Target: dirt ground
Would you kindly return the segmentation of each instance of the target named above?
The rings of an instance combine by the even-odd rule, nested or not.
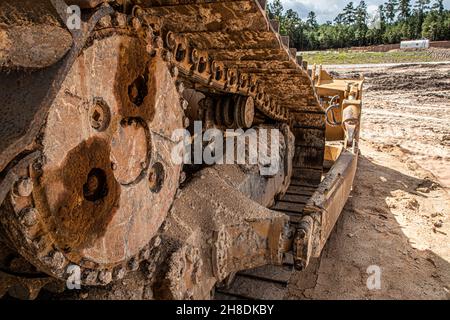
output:
[[[382,67],[354,70],[339,69],[339,73],[363,73],[366,79],[362,128],[361,154],[353,192],[319,261],[312,263],[309,272],[297,273],[292,277],[289,289],[289,299],[450,299],[450,198],[448,194],[450,183],[450,64],[435,65],[398,66],[388,68]],[[379,266],[381,289],[369,290],[366,283],[369,276],[367,269],[371,266]]]

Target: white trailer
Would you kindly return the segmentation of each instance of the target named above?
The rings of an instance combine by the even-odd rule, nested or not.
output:
[[[426,39],[424,40],[401,41],[400,48],[403,49],[428,49],[430,46],[430,41]]]

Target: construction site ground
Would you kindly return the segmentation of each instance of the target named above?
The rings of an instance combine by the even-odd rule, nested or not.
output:
[[[362,126],[361,154],[353,192],[332,234],[320,259],[312,263],[308,271],[295,273],[290,282],[288,299],[450,299],[450,199],[449,194],[450,182],[450,64],[412,65],[357,67],[347,66],[335,70],[342,75],[354,75],[362,72],[366,78]],[[380,289],[368,290],[367,281],[372,274],[375,265],[380,271]]]

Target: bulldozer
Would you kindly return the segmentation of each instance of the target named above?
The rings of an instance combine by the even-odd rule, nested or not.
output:
[[[292,271],[306,269],[312,259],[319,257],[350,194],[357,166],[362,100],[363,79],[335,79],[320,66],[309,66],[289,43],[289,37],[280,35],[279,21],[268,19],[264,0],[3,0],[0,4],[0,106],[2,123],[0,134],[0,295],[21,299],[36,299],[43,290],[59,293],[80,286],[96,292],[109,291],[125,279],[143,284],[149,299],[174,299],[255,298],[250,282],[256,282],[258,287],[276,285],[282,300]],[[244,153],[227,144],[226,153],[236,151],[244,161],[197,163],[184,146],[187,140],[197,153],[218,156],[210,148],[208,132],[221,134],[232,142],[243,136]],[[278,147],[268,150],[278,161],[277,170],[267,170],[271,163],[266,156],[249,163],[252,148],[268,145],[269,141]],[[179,150],[183,161],[174,161],[174,150]]]

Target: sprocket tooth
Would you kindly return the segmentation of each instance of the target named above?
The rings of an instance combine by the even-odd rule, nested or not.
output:
[[[262,9],[265,11],[266,9],[267,4],[267,0],[258,0],[258,2]]]
[[[308,62],[304,60],[303,59],[302,66],[304,70],[308,70]]]
[[[290,38],[289,36],[281,36],[281,38],[282,44],[286,47],[284,48],[289,48]]]
[[[289,50],[292,57],[295,59],[297,55],[297,49],[295,48],[290,48]]]
[[[112,17],[109,15],[103,17],[99,20],[98,25],[102,28],[111,28],[113,25],[112,21]]]
[[[275,19],[271,19],[270,22],[270,24],[275,33],[280,33],[280,24],[279,20]]]

